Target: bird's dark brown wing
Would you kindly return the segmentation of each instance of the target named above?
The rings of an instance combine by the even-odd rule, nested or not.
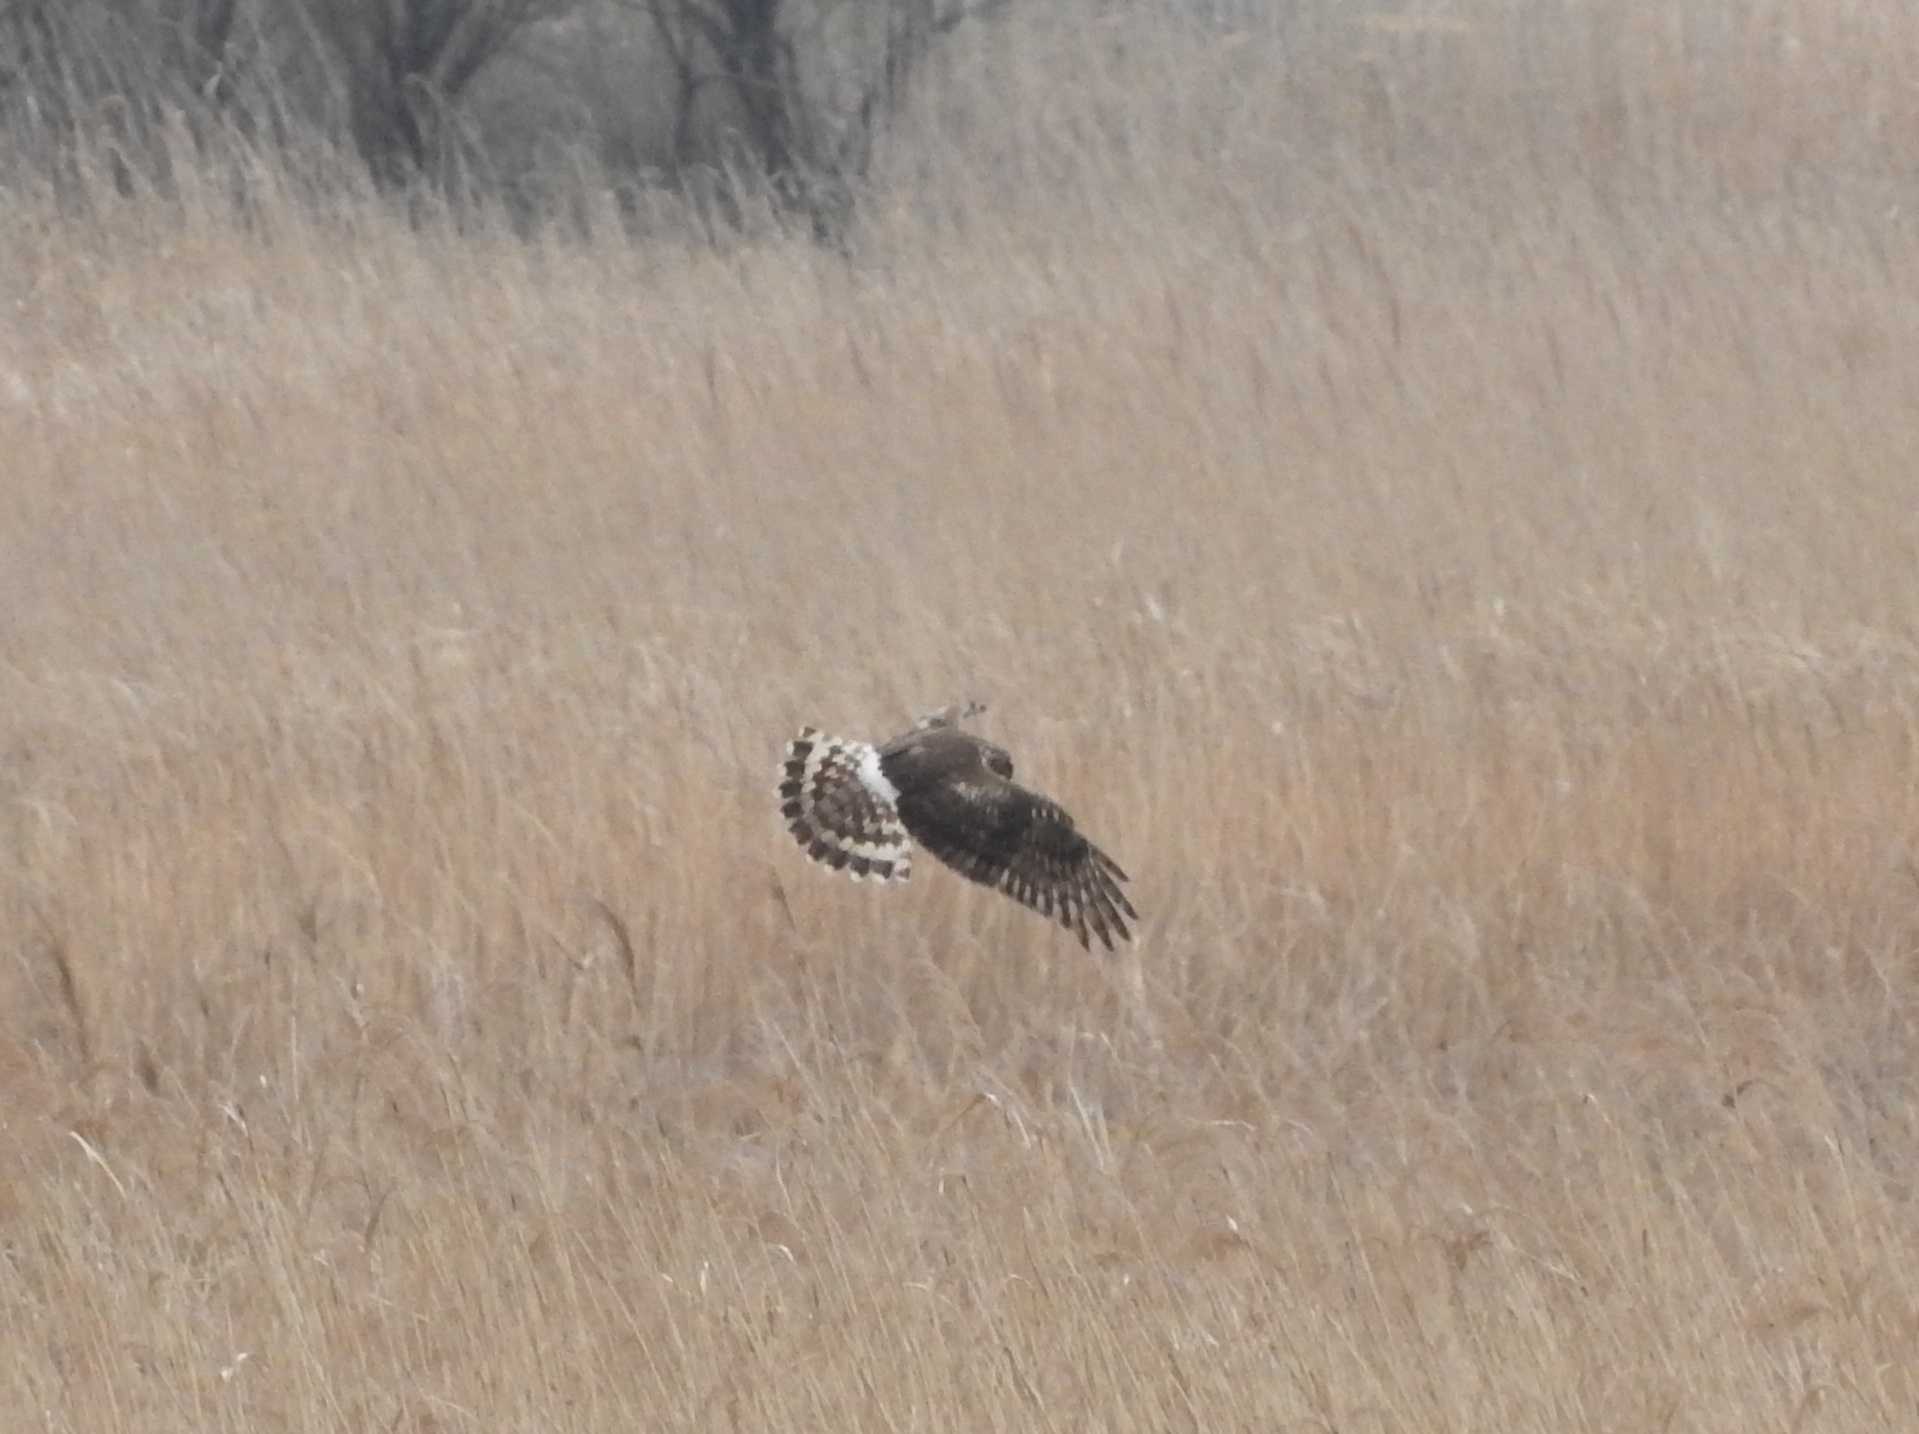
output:
[[[999,890],[1068,928],[1088,947],[1095,934],[1110,951],[1117,939],[1131,939],[1126,919],[1139,917],[1118,884],[1128,879],[1121,867],[1076,831],[1072,817],[1056,804],[982,768],[900,794],[898,815],[913,838],[963,876]]]

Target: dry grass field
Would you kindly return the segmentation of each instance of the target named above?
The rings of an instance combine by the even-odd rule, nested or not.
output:
[[[616,228],[528,240],[490,223],[406,225],[369,197],[314,205],[289,179],[239,220],[216,190],[105,205],[83,224],[27,199],[0,213],[0,1425],[62,1431],[1142,1430],[1795,1431],[1919,1428],[1919,233],[1910,186],[1919,28],[1894,3],[1488,4],[1361,21],[1349,5],[1255,34],[1132,18],[998,30],[957,43],[866,205],[850,258],[772,235],[718,252]],[[810,866],[779,830],[772,789],[780,745],[803,722],[878,738],[929,707],[989,698],[984,726],[1132,872],[1142,931],[1112,959],[927,862],[905,888],[875,892]]]

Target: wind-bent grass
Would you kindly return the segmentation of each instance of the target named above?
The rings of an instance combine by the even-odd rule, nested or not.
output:
[[[238,226],[214,209],[129,205],[119,227],[49,237],[54,216],[2,220],[9,321],[0,334],[0,951],[0,1244],[7,1427],[70,1429],[1180,1428],[1673,1429],[1898,1427],[1916,1405],[1914,981],[1919,977],[1919,539],[1909,459],[1919,448],[1919,234],[1856,191],[1697,197],[1601,190],[1577,170],[1446,180],[1432,159],[1357,148],[1325,173],[1238,170],[1115,194],[1108,233],[1079,224],[1092,184],[1045,203],[956,189],[970,229],[887,190],[851,263],[777,242],[729,256],[404,229],[370,208]],[[1144,922],[1135,957],[1102,962],[1032,915],[930,866],[886,893],[826,878],[781,835],[771,792],[780,745],[804,721],[878,735],[927,706],[990,697],[986,728],[1131,871]],[[1289,51],[1191,38],[1187,62],[1258,74]],[[1127,135],[1142,173],[1186,174],[1193,133]],[[1652,151],[1661,114],[1648,91],[1626,91],[1618,121]],[[1482,30],[1470,61],[1525,70],[1539,52]],[[1850,154],[1846,130],[1782,106],[1778,126]],[[1096,99],[1165,50],[1075,79]],[[1424,50],[1394,63],[1437,87],[1451,60]],[[1736,74],[1704,99],[1763,113]],[[1094,134],[1085,173],[1121,153]]]

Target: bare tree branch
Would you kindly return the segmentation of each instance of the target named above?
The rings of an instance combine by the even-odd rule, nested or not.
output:
[[[824,73],[832,18],[846,12],[845,3],[812,7],[813,25],[796,30],[799,6],[786,0],[627,0],[650,16],[676,80],[672,153],[683,184],[694,161],[701,114],[707,115],[709,161],[730,175],[741,157],[780,208],[804,215],[823,238],[838,234],[850,209],[855,188],[869,170],[877,134],[903,107],[911,82],[935,44],[965,24],[998,14],[1011,0],[960,0],[942,7],[937,0],[879,0],[886,5],[884,38],[870,71],[848,101],[833,101]]]
[[[371,172],[383,185],[406,186],[427,175],[441,175],[453,160],[451,116],[478,76],[517,42],[530,27],[568,12],[576,0],[300,0],[308,30],[329,62],[344,99],[348,134]]]

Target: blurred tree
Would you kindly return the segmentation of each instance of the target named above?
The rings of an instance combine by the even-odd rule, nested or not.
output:
[[[378,183],[398,189],[428,178],[443,187],[452,183],[460,156],[452,117],[455,107],[484,69],[508,50],[530,26],[562,16],[576,0],[298,0],[310,35],[319,43],[336,99],[343,105],[346,135]]]
[[[941,38],[966,23],[1006,8],[1011,0],[626,0],[649,14],[678,79],[672,152],[682,187],[688,187],[689,171],[701,167],[719,180],[711,192],[736,223],[746,186],[757,187],[781,211],[802,218],[822,241],[837,241],[850,215],[859,182],[867,174],[878,133],[903,104],[911,79]]]
[[[640,66],[659,66],[643,84],[652,132],[629,146],[657,176],[660,165],[711,221],[736,228],[756,206],[801,222],[823,241],[839,241],[881,136],[941,38],[968,22],[1007,8],[1012,0],[0,0],[0,162],[26,165],[82,192],[101,174],[123,192],[145,183],[170,184],[185,141],[203,159],[234,138],[246,154],[287,157],[336,142],[386,190],[448,193],[507,183],[492,166],[504,149],[536,154],[540,135],[498,123],[501,113],[565,117],[572,78],[590,68],[584,52],[616,16]],[[228,169],[237,194],[248,183],[246,163]],[[488,173],[475,185],[475,160],[485,149]]]

